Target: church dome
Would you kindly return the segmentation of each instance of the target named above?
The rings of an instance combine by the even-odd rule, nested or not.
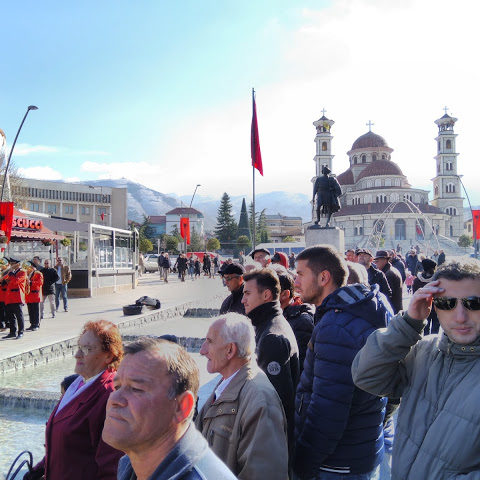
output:
[[[384,138],[370,131],[365,134],[361,136],[356,139],[352,146],[352,150],[363,148],[388,147],[387,143]]]
[[[403,174],[400,168],[396,163],[386,160],[377,160],[368,165],[360,174],[357,179],[357,181],[363,178],[384,175],[403,175]]]
[[[354,183],[354,178],[353,173],[350,168],[344,172],[340,174],[337,176],[337,180],[340,184],[341,185],[353,185]]]

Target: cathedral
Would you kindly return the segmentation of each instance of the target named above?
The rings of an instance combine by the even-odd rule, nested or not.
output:
[[[336,177],[342,188],[342,194],[339,200],[342,209],[333,215],[331,224],[344,230],[346,247],[381,245],[389,249],[394,248],[399,244],[406,248],[411,245],[427,243],[434,249],[441,247],[437,240],[445,242],[456,242],[464,230],[463,211],[463,198],[461,194],[461,185],[457,170],[456,136],[454,126],[457,119],[446,114],[434,122],[438,127],[438,135],[436,141],[435,172],[433,180],[433,199],[429,201],[427,190],[412,187],[398,164],[392,161],[393,150],[381,136],[370,130],[355,140],[347,153],[350,165],[348,169]],[[321,175],[322,166],[326,165],[333,172],[332,137],[331,131],[334,121],[324,115],[312,124],[316,127],[316,154],[314,158],[317,176]]]

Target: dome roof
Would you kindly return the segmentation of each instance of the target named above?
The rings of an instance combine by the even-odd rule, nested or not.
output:
[[[353,173],[350,168],[344,172],[338,175],[337,177],[337,181],[342,185],[353,185],[354,183],[354,178]]]
[[[370,131],[365,134],[361,136],[356,139],[352,146],[352,150],[361,148],[384,147],[389,148],[384,138]]]
[[[391,161],[385,160],[377,160],[368,165],[360,174],[357,179],[357,181],[363,178],[368,177],[383,175],[403,175],[403,174],[399,166],[395,163]]]

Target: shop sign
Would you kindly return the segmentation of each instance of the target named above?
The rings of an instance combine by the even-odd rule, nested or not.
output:
[[[35,219],[31,219],[24,217],[14,217],[13,220],[12,224],[12,228],[22,229],[35,230],[41,230],[43,226],[43,222],[40,220]]]

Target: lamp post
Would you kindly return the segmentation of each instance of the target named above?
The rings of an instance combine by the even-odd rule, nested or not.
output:
[[[476,227],[473,212],[472,206],[470,201],[468,193],[461,179],[461,175],[456,175],[460,182],[466,195],[470,210],[471,211],[472,219],[473,238],[474,242],[474,257],[476,260],[478,255],[477,246]]]
[[[196,186],[193,194],[192,197],[189,207],[191,207],[196,193],[198,187],[202,185],[198,184]]]
[[[8,157],[7,164],[4,173],[3,181],[2,185],[2,189],[0,198],[0,202],[3,201],[5,183],[7,176],[9,166],[13,151],[20,132],[22,128],[28,114],[30,110],[37,110],[38,108],[37,106],[31,105],[29,106],[28,106],[27,110],[19,127],[17,132]]]

